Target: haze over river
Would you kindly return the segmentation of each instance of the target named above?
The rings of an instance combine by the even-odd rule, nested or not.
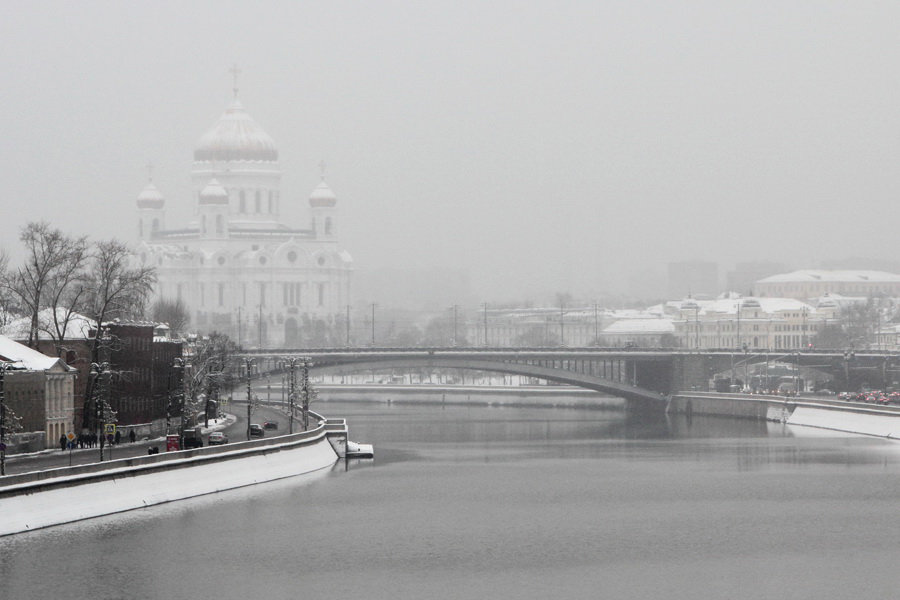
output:
[[[607,410],[323,402],[313,407],[324,414],[349,418],[351,439],[375,444],[376,460],[340,462],[333,470],[201,498],[0,539],[0,598],[186,599],[211,598],[346,598],[370,600],[401,598],[556,598],[751,599],[895,598],[900,587],[900,443],[748,421],[721,419],[630,420],[621,411]]]

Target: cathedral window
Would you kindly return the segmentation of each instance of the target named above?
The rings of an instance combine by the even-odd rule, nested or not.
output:
[[[325,283],[318,283],[318,306],[324,306],[325,287]]]
[[[331,217],[326,217],[325,222],[325,235],[331,235],[332,233],[332,221]]]
[[[264,282],[259,282],[259,294],[260,306],[265,307],[266,305],[266,286]]]
[[[202,282],[199,285],[199,295],[200,297],[199,302],[200,306],[205,306],[205,286]]]
[[[216,215],[216,233],[219,234],[223,234],[224,232],[224,224],[222,215]]]
[[[295,263],[297,259],[298,256],[296,252],[292,250],[287,255],[288,261],[291,263]]]
[[[218,283],[218,304],[220,307],[224,305],[224,284],[222,283]]]
[[[239,191],[239,213],[246,213],[246,195],[244,190]]]
[[[261,213],[261,194],[260,190],[256,190],[255,195],[255,211],[257,214]]]
[[[207,229],[207,222],[206,215],[202,215],[202,233],[206,235]]]
[[[289,299],[289,290],[290,284],[282,284],[283,296],[283,305],[286,306],[290,306]]]
[[[274,205],[273,192],[270,190],[268,193],[268,211],[270,214],[274,213]]]
[[[152,225],[152,232],[155,233],[159,230],[159,219],[154,218]]]

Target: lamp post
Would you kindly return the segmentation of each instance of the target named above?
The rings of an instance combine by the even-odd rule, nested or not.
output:
[[[250,358],[245,358],[246,374],[247,411],[247,426],[246,433],[248,442],[250,439],[250,426],[252,402],[251,376],[252,372],[252,364],[253,360]]]
[[[0,362],[0,476],[5,475],[6,434],[7,426],[6,419],[5,388],[5,374],[8,369],[12,367],[6,362]]]
[[[103,453],[105,442],[103,427],[104,423],[104,411],[103,380],[104,375],[108,374],[109,368],[108,363],[105,362],[101,363],[91,363],[92,391],[91,395],[94,403],[94,427],[96,434],[100,453],[99,460],[103,462]]]
[[[175,357],[173,367],[177,374],[177,389],[180,389],[179,404],[180,419],[178,431],[179,441],[179,450],[184,449],[184,439],[186,400],[189,385],[187,372],[190,366],[184,358]],[[167,425],[167,435],[168,433],[168,423]]]
[[[299,360],[295,357],[286,358],[289,366],[289,376],[288,380],[289,388],[288,396],[289,400],[289,433],[293,433],[294,412],[296,393],[296,365]]]
[[[308,418],[310,394],[309,379],[309,370],[313,363],[310,357],[305,356],[300,358],[302,369],[301,389],[302,399],[302,418],[304,431],[308,430]]]

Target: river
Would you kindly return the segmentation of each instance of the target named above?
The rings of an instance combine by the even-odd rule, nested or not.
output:
[[[0,539],[0,598],[186,599],[203,598],[346,598],[370,600],[405,598],[651,598],[656,599],[893,598],[900,583],[900,535],[896,514],[900,492],[900,443],[755,422],[713,418],[631,419],[613,410],[326,402],[314,407],[326,415],[348,417],[353,440],[375,444],[376,460],[343,462],[327,471],[210,496]]]

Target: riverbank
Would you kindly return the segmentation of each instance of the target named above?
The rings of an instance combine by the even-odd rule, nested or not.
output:
[[[315,429],[301,433],[212,447],[131,458],[8,476],[0,478],[0,536],[13,534],[213,493],[304,474],[331,467],[346,451],[347,427],[343,419],[322,419]]]
[[[820,398],[788,398],[777,396],[695,392],[674,394],[668,402],[667,411],[674,414],[723,416],[773,421],[794,425],[892,439],[900,439],[900,406],[878,406]]]

